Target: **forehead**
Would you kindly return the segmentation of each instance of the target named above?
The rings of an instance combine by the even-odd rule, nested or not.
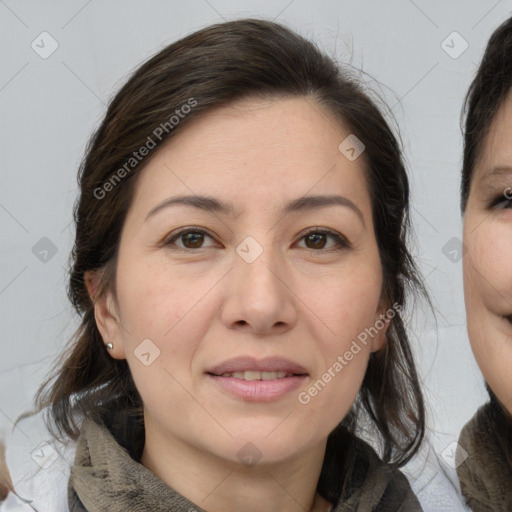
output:
[[[371,208],[366,182],[364,155],[352,161],[339,151],[339,145],[351,132],[325,108],[309,98],[293,97],[274,99],[249,99],[211,110],[191,121],[158,151],[142,172],[134,199],[135,207],[145,209],[144,216],[157,203],[176,193],[214,196],[233,204],[238,216],[246,210],[274,210],[290,200],[306,195],[339,193],[364,203],[359,206],[370,214]]]
[[[476,171],[477,178],[483,178],[488,174],[498,169],[512,166],[512,89],[504,99],[489,127],[489,131],[484,141]]]
[[[216,158],[246,160],[250,157],[256,157],[260,160],[267,158],[282,160],[297,161],[296,155],[300,152],[301,156],[310,155],[307,161],[318,161],[319,157],[332,160],[337,154],[341,135],[346,136],[350,133],[332,113],[312,99],[303,97],[260,99],[255,98],[240,100],[232,104],[214,109],[191,121],[185,129],[169,142],[168,146],[177,154],[191,161],[208,156],[212,159]]]

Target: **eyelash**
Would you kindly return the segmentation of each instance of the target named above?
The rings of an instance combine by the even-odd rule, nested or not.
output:
[[[305,247],[304,249],[309,250],[312,252],[330,252],[341,251],[352,247],[351,243],[344,237],[335,232],[325,228],[314,228],[303,234],[299,241],[302,240],[312,234],[321,234],[328,235],[336,241],[337,247],[326,249],[312,249]],[[205,247],[201,247],[193,249],[176,246],[175,241],[181,238],[185,234],[191,233],[205,235],[213,239],[214,237],[204,230],[197,227],[189,227],[181,230],[174,234],[163,242],[162,246],[169,246],[174,244],[175,246],[171,249],[183,252],[193,252],[201,249],[205,249]]]
[[[502,193],[494,198],[492,201],[490,206],[493,208],[499,209],[503,209],[512,208],[512,198],[510,198],[506,196]]]

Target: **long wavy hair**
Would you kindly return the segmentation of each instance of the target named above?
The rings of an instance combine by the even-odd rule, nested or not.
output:
[[[66,435],[75,440],[80,433],[75,414],[99,419],[113,403],[140,417],[143,405],[126,361],[110,358],[95,322],[94,305],[84,282],[85,271],[96,271],[99,277],[96,300],[109,289],[115,293],[115,271],[121,231],[132,200],[137,178],[158,149],[188,125],[191,120],[214,108],[245,98],[305,97],[327,108],[336,119],[364,143],[363,161],[372,205],[372,212],[383,275],[383,295],[390,305],[396,303],[405,307],[411,293],[427,294],[407,246],[409,230],[409,186],[399,141],[378,107],[353,73],[340,67],[314,44],[281,24],[257,19],[241,19],[207,27],[165,47],[138,68],[110,102],[103,120],[89,141],[78,175],[79,195],[73,208],[76,236],[70,259],[68,295],[82,322],[36,396],[37,411],[47,410],[47,425],[55,437]],[[341,425],[354,434],[364,418],[377,428],[382,459],[397,466],[405,464],[417,451],[424,435],[425,425],[424,403],[405,325],[400,311],[396,311],[387,332],[387,342],[382,350],[372,353],[357,400]],[[150,155],[132,168],[126,166],[135,151],[147,144],[150,135],[156,145]],[[191,98],[195,105],[170,128],[170,117],[185,110],[183,105],[192,105]],[[155,128],[168,125],[158,138],[153,136]],[[114,176],[121,176],[122,182],[113,181]]]

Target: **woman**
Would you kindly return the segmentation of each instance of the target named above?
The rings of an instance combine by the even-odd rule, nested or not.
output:
[[[65,504],[72,511],[136,510],[217,511],[417,511],[422,510],[400,468],[417,452],[424,434],[424,404],[401,313],[406,304],[406,288],[423,291],[407,246],[409,189],[398,142],[374,103],[314,45],[279,24],[257,20],[240,20],[207,27],[165,48],[139,68],[111,102],[105,117],[90,143],[79,174],[80,195],[75,208],[76,233],[68,296],[84,319],[51,384],[49,379],[38,392],[38,408],[51,411],[48,428],[75,441]],[[45,511],[51,494],[40,491],[21,497]],[[373,442],[382,457],[356,434],[374,427]]]
[[[466,249],[464,261],[464,285],[469,337],[475,357],[486,380],[490,402],[482,406],[462,430],[459,441],[459,460],[464,460],[457,470],[462,492],[473,511],[512,511],[512,380],[509,375],[512,362],[512,105],[512,17],[502,24],[491,37],[476,76],[471,85],[466,100],[467,113],[465,123],[462,181],[462,211],[464,215],[464,242]]]

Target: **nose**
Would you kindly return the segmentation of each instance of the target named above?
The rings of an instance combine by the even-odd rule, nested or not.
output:
[[[293,327],[297,321],[297,298],[293,291],[293,287],[289,277],[290,273],[283,258],[270,249],[265,248],[261,254],[253,260],[244,257],[243,252],[235,254],[234,261],[234,267],[230,274],[230,280],[221,312],[221,319],[228,328],[259,334],[273,334],[285,332]]]

